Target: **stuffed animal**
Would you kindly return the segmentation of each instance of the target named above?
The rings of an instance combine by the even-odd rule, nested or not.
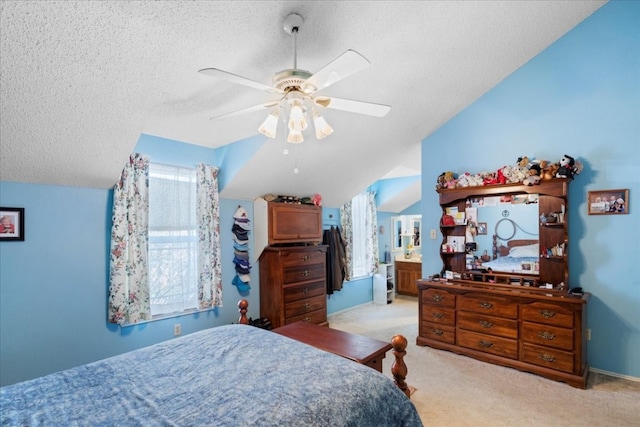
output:
[[[559,162],[554,162],[556,163],[547,163],[543,168],[540,175],[542,179],[546,181],[555,178],[556,173],[559,168]]]
[[[444,188],[448,188],[448,189],[452,188],[456,188],[457,184],[457,181],[453,172],[450,171],[446,171],[444,175]]]
[[[541,178],[539,175],[530,175],[523,180],[523,184],[526,185],[531,186],[540,184]]]
[[[565,154],[559,161],[559,167],[556,173],[556,178],[565,178],[572,179],[575,173],[575,159],[570,156]]]

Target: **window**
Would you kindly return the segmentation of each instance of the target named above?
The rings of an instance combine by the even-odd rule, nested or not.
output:
[[[347,275],[347,280],[374,275],[377,268],[378,256],[377,223],[375,201],[375,193],[365,192],[356,196],[341,208],[341,222],[343,229],[343,235],[346,245],[346,253],[348,270]]]
[[[149,169],[149,240],[148,263],[151,316],[163,315],[198,308],[197,232],[196,201],[196,170],[151,163]]]
[[[361,193],[352,199],[352,204],[351,208],[352,218],[353,248],[352,253],[352,276],[355,278],[365,276],[370,272],[367,264],[366,247],[366,230],[365,226],[366,218],[367,194]]]

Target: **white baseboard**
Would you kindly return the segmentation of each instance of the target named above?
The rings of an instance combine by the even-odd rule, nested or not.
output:
[[[590,367],[589,370],[591,372],[602,374],[635,382],[640,382],[640,378],[631,376],[608,371]]]

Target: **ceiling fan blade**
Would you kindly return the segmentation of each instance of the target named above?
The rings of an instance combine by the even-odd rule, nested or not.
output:
[[[210,120],[214,120],[225,119],[239,116],[266,109],[272,108],[276,106],[280,103],[280,100],[274,100],[276,101],[271,101],[243,109],[221,115],[215,116],[210,118]]]
[[[384,117],[390,111],[391,107],[388,105],[344,99],[332,97],[317,97],[313,100],[315,104],[325,108],[333,109],[368,115],[378,117]]]
[[[276,88],[229,72],[214,68],[207,68],[197,71],[200,73],[209,76],[220,78],[228,81],[232,83],[242,85],[260,90],[280,94],[284,93],[282,91]]]
[[[304,92],[309,93],[321,90],[367,67],[370,63],[364,56],[353,50],[348,50],[306,80],[302,88]]]

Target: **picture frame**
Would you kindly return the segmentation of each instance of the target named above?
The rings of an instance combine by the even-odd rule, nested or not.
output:
[[[478,222],[476,227],[477,235],[487,235],[487,223],[485,222]]]
[[[588,191],[587,203],[588,215],[606,215],[629,214],[629,189],[612,189],[610,190],[606,190]]]
[[[25,231],[24,208],[6,207],[0,207],[0,241],[25,241]]]

